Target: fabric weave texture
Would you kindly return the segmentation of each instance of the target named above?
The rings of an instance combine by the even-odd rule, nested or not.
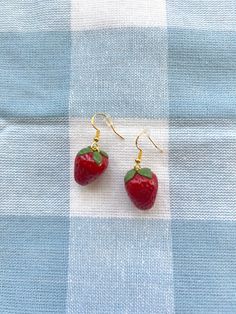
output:
[[[0,313],[9,314],[71,313],[76,314],[202,314],[236,314],[236,45],[236,0],[52,0],[48,1],[8,0],[1,3],[0,16],[0,222]],[[124,142],[115,136],[102,120],[96,120],[101,130],[101,146],[109,154],[110,164],[105,174],[89,186],[80,188],[73,180],[73,163],[75,155],[80,149],[91,144],[95,132],[88,121],[95,112],[107,112],[112,116],[117,129],[125,138]],[[151,168],[159,177],[159,190],[156,204],[150,211],[140,212],[131,203],[125,191],[123,179],[127,171],[132,168],[137,153],[134,143],[135,137],[147,127],[156,142],[165,150],[160,155],[144,137],[140,143],[143,149],[143,166]]]

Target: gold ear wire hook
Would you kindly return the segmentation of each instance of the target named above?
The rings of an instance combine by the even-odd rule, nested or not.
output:
[[[93,127],[96,131],[96,134],[94,138],[94,142],[98,142],[100,138],[100,134],[101,132],[99,128],[95,125],[95,120],[98,115],[99,115],[105,118],[106,124],[112,129],[114,133],[122,139],[124,139],[124,137],[117,132],[114,126],[112,119],[107,114],[103,113],[96,113],[91,119],[91,123]]]
[[[135,169],[138,170],[140,169],[140,164],[142,159],[143,151],[139,145],[138,142],[140,137],[145,134],[149,140],[157,150],[159,150],[160,153],[162,153],[164,152],[163,149],[158,146],[152,139],[148,133],[145,130],[141,132],[137,137],[135,141],[135,144],[137,148],[139,151],[138,156],[135,161]]]

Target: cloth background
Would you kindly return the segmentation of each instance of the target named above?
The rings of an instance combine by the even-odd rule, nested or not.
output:
[[[52,0],[48,1],[8,0],[1,1],[0,20],[0,228],[0,313],[141,313],[224,313],[236,313],[236,138],[236,0]],[[160,183],[158,198],[153,210],[143,213],[134,208],[124,191],[123,176],[132,167],[136,154],[134,138],[144,128],[149,128],[153,137],[164,149],[165,153],[161,155],[144,138],[141,143],[144,149],[143,164],[157,173]],[[78,150],[90,144],[95,132],[89,124],[90,117],[97,111],[107,112],[113,117],[116,127],[127,139],[121,142],[100,120],[102,148],[110,155],[110,166],[105,175],[86,188],[78,187],[73,180],[73,159]]]

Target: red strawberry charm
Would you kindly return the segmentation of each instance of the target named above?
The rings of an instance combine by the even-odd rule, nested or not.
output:
[[[98,178],[105,171],[108,166],[108,156],[104,151],[98,150],[93,150],[90,146],[79,151],[75,159],[74,166],[74,178],[77,183],[84,186],[92,182]]]
[[[128,171],[124,179],[125,183],[125,187],[128,194],[131,200],[137,208],[143,210],[147,210],[153,207],[156,198],[158,187],[158,180],[156,175],[148,168],[144,168],[136,169],[135,168],[129,171]]]

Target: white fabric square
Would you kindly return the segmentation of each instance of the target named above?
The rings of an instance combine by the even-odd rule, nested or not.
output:
[[[121,140],[107,127],[101,122],[97,124],[101,127],[101,148],[109,154],[109,166],[105,173],[94,182],[86,186],[80,186],[74,181],[73,174],[74,158],[79,150],[90,145],[94,135],[94,131],[90,124],[88,119],[71,118],[70,123],[70,143],[71,165],[71,182],[70,205],[71,216],[115,217],[128,217],[153,218],[170,219],[169,184],[168,161],[168,120],[120,119],[115,121],[116,127],[126,140]],[[140,139],[140,144],[143,149],[143,156],[142,167],[149,167],[155,172],[159,180],[159,189],[155,205],[151,210],[147,211],[138,210],[129,199],[124,186],[124,177],[127,171],[133,168],[135,158],[137,157],[137,150],[134,143],[136,137],[141,131],[148,127],[152,137],[164,150],[164,153],[160,154],[145,137]]]
[[[121,1],[113,0],[99,0],[95,2],[92,0],[72,0],[71,5],[71,24],[72,30],[83,30],[107,28],[131,26],[147,27],[148,26],[159,26],[166,27],[166,0],[119,0]]]

